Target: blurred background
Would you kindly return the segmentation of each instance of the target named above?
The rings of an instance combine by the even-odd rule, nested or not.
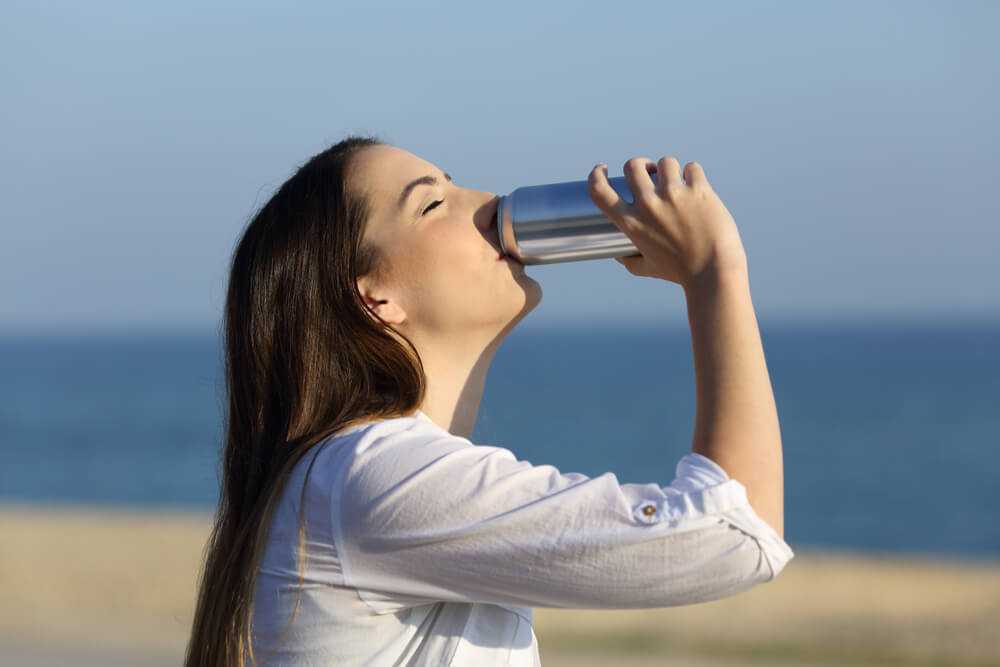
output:
[[[630,156],[698,161],[736,220],[749,258],[751,286],[782,425],[786,481],[786,539],[798,555],[776,581],[727,601],[653,612],[536,612],[536,628],[545,664],[1000,665],[1000,324],[1000,216],[993,200],[1000,171],[1000,50],[995,39],[1000,7],[992,2],[521,3],[385,2],[218,3],[6,2],[0,8],[0,585],[0,664],[178,664],[187,638],[201,552],[217,499],[223,394],[218,334],[230,253],[244,225],[299,164],[348,134],[373,134],[437,164],[460,185],[504,194],[521,185],[584,179],[595,162],[606,162],[614,176]],[[689,450],[694,418],[694,378],[683,293],[677,285],[632,276],[613,260],[528,267],[544,289],[543,303],[507,338],[492,365],[473,441],[510,447],[520,458],[589,474],[615,471],[621,481],[670,483],[676,460]]]

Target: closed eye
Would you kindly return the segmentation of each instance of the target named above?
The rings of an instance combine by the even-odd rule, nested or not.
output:
[[[443,200],[436,200],[426,207],[423,212],[424,215],[435,208],[439,205],[443,203]]]

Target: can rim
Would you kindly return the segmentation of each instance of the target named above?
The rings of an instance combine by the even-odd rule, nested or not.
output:
[[[502,252],[506,255],[517,257],[518,253],[517,244],[512,224],[511,203],[509,195],[505,196],[501,196],[498,205],[497,213],[498,235]]]

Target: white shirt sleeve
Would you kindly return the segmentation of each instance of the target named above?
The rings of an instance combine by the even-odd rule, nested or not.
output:
[[[372,428],[353,449],[333,497],[333,531],[344,578],[377,611],[378,603],[436,601],[479,602],[535,607],[582,608],[645,608],[690,604],[732,595],[775,577],[793,556],[791,549],[750,507],[744,487],[708,458],[693,453],[677,463],[675,480],[666,488],[655,484],[620,484],[613,473],[592,477],[517,460],[509,449],[475,445],[424,420],[410,419],[406,428]]]

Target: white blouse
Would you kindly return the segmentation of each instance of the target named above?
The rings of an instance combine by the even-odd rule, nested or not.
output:
[[[672,484],[620,484],[612,472],[593,478],[519,460],[506,448],[476,445],[439,427],[420,411],[415,416],[357,425],[319,443],[297,465],[275,511],[256,580],[252,620],[252,641],[256,663],[277,666],[360,665],[371,666],[509,665],[515,667],[540,665],[531,607],[610,609],[661,607],[697,603],[736,594],[775,577],[793,556],[791,549],[749,506],[744,487],[708,458],[693,453],[680,459]],[[294,620],[288,624],[296,602],[299,574],[298,512],[303,498],[306,530],[302,590]],[[313,465],[304,490],[305,471]]]

